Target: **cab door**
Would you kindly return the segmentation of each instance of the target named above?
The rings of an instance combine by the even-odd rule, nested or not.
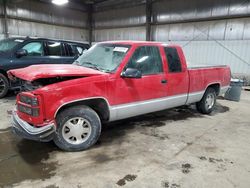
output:
[[[116,96],[116,107],[115,111],[117,119],[122,119],[124,118],[159,110],[164,109],[162,105],[161,101],[167,94],[167,88],[166,75],[164,72],[162,60],[159,48],[158,46],[139,46],[134,52],[132,56],[127,64],[124,69],[124,71],[129,68],[136,69],[140,71],[143,77],[139,78],[129,78],[119,77],[116,81],[115,98]]]

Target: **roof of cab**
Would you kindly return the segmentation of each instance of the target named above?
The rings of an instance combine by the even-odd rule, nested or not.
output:
[[[160,42],[150,41],[139,41],[123,40],[118,41],[120,40],[116,41],[109,41],[99,42],[101,43],[105,43],[120,44],[135,45],[167,45],[167,43]]]

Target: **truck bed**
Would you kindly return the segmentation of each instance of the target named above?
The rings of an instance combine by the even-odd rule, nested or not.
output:
[[[189,95],[187,103],[192,103],[201,100],[202,97],[207,87],[212,84],[218,84],[218,88],[220,88],[220,89],[216,95],[220,95],[226,92],[229,86],[230,81],[230,77],[227,75],[231,75],[229,66],[223,65],[191,65],[193,66],[188,66],[189,82],[189,91],[190,95]],[[213,69],[213,71],[210,70]]]

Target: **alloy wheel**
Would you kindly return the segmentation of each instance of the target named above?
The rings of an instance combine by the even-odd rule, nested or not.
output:
[[[211,109],[214,105],[215,99],[215,97],[213,93],[209,93],[207,96],[206,100],[205,101],[205,105],[207,109]]]
[[[81,117],[70,118],[63,126],[62,133],[63,138],[69,143],[75,145],[81,144],[85,142],[89,137],[91,133],[92,130],[90,122],[86,119]]]

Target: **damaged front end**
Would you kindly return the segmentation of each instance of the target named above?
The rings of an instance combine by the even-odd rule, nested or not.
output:
[[[8,71],[8,76],[12,83],[22,92],[17,95],[16,108],[13,112],[12,117],[12,129],[15,134],[27,139],[43,141],[50,141],[53,137],[54,133],[56,129],[56,123],[54,117],[48,117],[45,112],[46,112],[44,95],[43,94],[44,90],[40,90],[38,89],[46,86],[69,81],[87,77],[106,74],[102,72],[88,68],[76,66],[77,65],[35,65],[21,69],[16,69]],[[61,87],[60,84],[58,84],[58,87]]]
[[[81,78],[92,76],[107,74],[90,68],[82,67],[74,65],[61,65],[57,64],[59,65],[35,65],[20,69],[16,69],[8,71],[8,76],[11,81],[11,84],[12,88],[18,89],[21,91],[32,91],[45,86],[48,85],[57,83],[70,80]]]
[[[42,78],[32,81],[28,81],[17,78],[20,85],[20,90],[21,92],[26,91],[32,91],[48,85],[57,83],[61,82],[76,79],[81,78],[83,77],[74,77],[70,76],[72,77],[62,77],[46,78]]]
[[[31,140],[42,141],[46,142],[52,140],[53,138],[54,131],[56,130],[56,124],[54,120],[52,119],[46,119],[46,118],[43,112],[44,112],[43,103],[43,99],[41,95],[33,93],[34,92],[22,92],[17,95],[16,106],[12,113],[12,132],[18,136]]]

